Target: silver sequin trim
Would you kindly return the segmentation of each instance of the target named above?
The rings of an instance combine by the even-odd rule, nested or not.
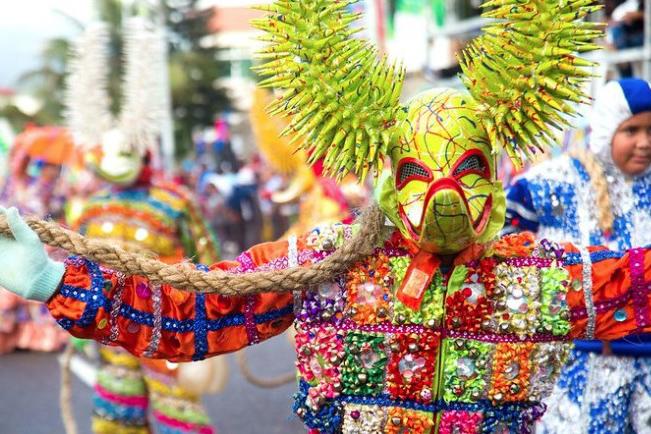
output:
[[[592,264],[590,254],[588,250],[582,247],[580,250],[582,261],[582,267],[583,287],[585,303],[588,319],[585,332],[585,338],[590,339],[594,338],[596,319],[596,313],[593,299],[592,286]]]
[[[290,268],[298,266],[298,259],[297,238],[295,235],[291,235],[288,240],[288,264]]]
[[[115,294],[113,298],[113,303],[110,314],[110,319],[111,325],[110,332],[109,341],[114,342],[118,340],[119,334],[119,328],[118,319],[121,307],[123,302],[122,298],[125,280],[125,275],[121,273],[116,273],[117,279],[117,286]]]
[[[144,358],[152,358],[158,349],[161,338],[162,322],[162,303],[161,290],[160,286],[153,286],[152,295],[154,321],[151,340],[143,354]]]
[[[288,267],[290,268],[298,266],[298,257],[297,238],[295,235],[291,235],[288,239]],[[293,292],[294,306],[294,310],[296,313],[300,309],[302,296],[302,292],[297,290]]]

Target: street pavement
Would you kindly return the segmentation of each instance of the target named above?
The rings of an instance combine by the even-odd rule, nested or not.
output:
[[[26,352],[17,352],[0,356],[0,434],[63,434],[64,430],[59,411],[60,369],[56,354],[49,354]],[[291,412],[292,396],[296,386],[290,384],[274,389],[261,389],[248,383],[239,372],[233,356],[229,354],[230,380],[222,394],[205,397],[204,402],[219,434],[304,434],[305,430],[300,422]],[[294,352],[284,335],[246,350],[250,365],[259,376],[270,377],[288,372],[294,365]],[[73,382],[72,401],[80,434],[90,434],[91,389],[76,378]]]

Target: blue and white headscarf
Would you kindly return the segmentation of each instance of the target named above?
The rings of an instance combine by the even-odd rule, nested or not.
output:
[[[620,125],[631,117],[640,113],[651,110],[651,83],[638,78],[627,78],[607,83],[598,93],[594,102],[590,119],[591,132],[589,144],[590,151],[606,166],[616,168],[611,153],[611,147],[613,138]],[[645,175],[651,171],[651,167],[644,172]]]

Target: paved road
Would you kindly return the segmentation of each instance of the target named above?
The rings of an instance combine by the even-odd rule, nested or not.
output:
[[[56,355],[23,352],[0,356],[0,434],[55,434],[64,433],[58,406],[59,380],[59,368]],[[291,397],[296,388],[290,384],[277,389],[263,390],[251,385],[244,380],[236,366],[233,357],[229,356],[231,379],[224,392],[219,395],[207,397],[205,402],[219,434],[304,434],[305,430],[300,422],[291,412]],[[285,372],[293,366],[294,354],[288,342],[283,336],[247,350],[251,365],[259,373],[270,376]],[[90,403],[91,391],[86,385],[75,379],[73,386],[73,403],[80,434],[90,434]]]

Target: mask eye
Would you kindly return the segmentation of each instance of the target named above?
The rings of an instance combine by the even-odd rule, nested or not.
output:
[[[426,182],[431,181],[431,171],[427,167],[415,160],[406,160],[400,164],[397,181],[398,188],[402,188],[407,183],[413,180],[418,180]]]
[[[481,156],[477,154],[471,154],[465,158],[457,165],[452,174],[453,177],[458,178],[462,177],[470,173],[474,173],[478,174],[487,178],[490,176],[488,166],[485,159]]]

